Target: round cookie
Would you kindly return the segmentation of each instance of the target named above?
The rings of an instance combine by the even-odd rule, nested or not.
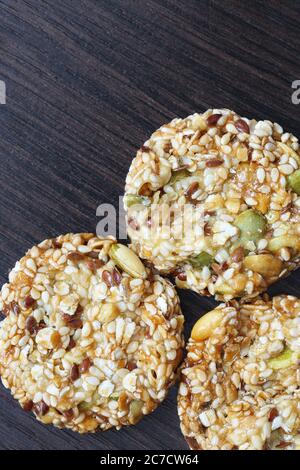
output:
[[[264,300],[259,298],[253,303],[239,305],[235,300],[232,306],[222,305],[200,318],[193,328],[187,348],[187,356],[183,365],[178,397],[178,407],[181,429],[191,449],[216,450],[220,449],[225,450],[300,449],[300,381],[299,370],[300,348],[300,300],[291,296],[278,296],[269,301],[266,295]]]
[[[100,239],[92,234],[70,234],[47,240],[30,249],[9,274],[9,282],[1,287],[0,308],[6,317],[1,323],[0,334],[0,372],[2,381],[25,410],[34,412],[38,420],[83,433],[135,424],[142,416],[152,412],[164,399],[170,386],[174,383],[177,367],[180,362],[183,344],[183,321],[178,298],[173,286],[167,281],[147,270],[134,252],[112,239]]]
[[[280,126],[269,121],[259,121],[242,118],[234,112],[226,109],[211,109],[202,114],[195,114],[184,119],[175,119],[154,132],[137,153],[127,176],[124,203],[127,213],[128,232],[134,249],[140,257],[149,261],[161,272],[174,275],[178,286],[191,289],[203,295],[215,295],[218,300],[229,300],[234,297],[253,298],[278,279],[299,266],[300,242],[300,156],[298,139],[292,135],[284,132]]]

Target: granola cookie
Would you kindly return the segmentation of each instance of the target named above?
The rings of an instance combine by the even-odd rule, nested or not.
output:
[[[182,431],[191,449],[216,450],[225,450],[300,449],[300,376],[299,372],[300,344],[300,300],[291,296],[278,296],[269,301],[266,295],[264,300],[259,297],[254,303],[238,304],[235,300],[231,306],[222,305],[200,318],[193,328],[187,348],[187,356],[182,369],[178,398],[178,409]]]
[[[135,253],[112,239],[100,239],[92,234],[70,234],[47,240],[30,249],[9,274],[9,282],[1,287],[0,308],[5,316],[0,328],[0,375],[3,383],[26,411],[33,411],[39,421],[82,433],[121,427],[138,422],[143,416],[152,412],[165,397],[169,388],[175,380],[176,370],[181,358],[183,319],[175,290],[170,283],[146,269]]]
[[[137,153],[133,161],[127,177],[124,204],[127,211],[127,225],[133,248],[140,257],[151,263],[162,273],[173,274],[179,287],[191,289],[203,295],[212,295],[221,300],[229,300],[234,297],[250,298],[265,290],[269,285],[299,266],[300,252],[300,156],[298,139],[289,133],[284,132],[280,125],[271,122],[242,118],[234,112],[226,109],[211,109],[202,114],[195,114],[184,119],[175,119],[154,132]]]

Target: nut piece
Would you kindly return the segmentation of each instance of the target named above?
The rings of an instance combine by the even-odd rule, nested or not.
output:
[[[209,266],[212,262],[213,261],[213,257],[208,253],[204,251],[195,257],[189,259],[190,264],[195,268],[201,268],[205,266]]]
[[[290,186],[299,196],[300,194],[300,170],[298,169],[290,175],[289,174],[288,181]]]
[[[171,178],[168,184],[171,185],[176,183],[188,177],[193,176],[187,169],[183,169],[176,171],[173,170]]]
[[[60,310],[64,313],[71,316],[74,315],[77,309],[79,301],[79,297],[75,292],[64,297],[62,301],[60,303]]]
[[[230,280],[230,285],[226,283],[219,284],[216,288],[216,294],[229,295],[238,296],[236,295],[241,295],[244,290],[246,286],[247,281],[247,277],[245,274],[239,273],[240,274],[236,274],[232,280]]]
[[[282,269],[282,261],[270,254],[262,254],[258,255],[247,256],[244,260],[244,265],[247,269],[251,270],[260,274],[264,277],[271,277],[279,275]]]
[[[128,194],[124,196],[124,205],[128,208],[135,205],[139,205],[141,204],[145,206],[148,206],[150,203],[151,202],[149,198],[145,196],[141,196],[132,194]]]
[[[234,223],[236,227],[240,228],[241,234],[241,239],[242,243],[251,240],[256,241],[262,238],[265,232],[266,226],[266,219],[262,214],[257,211],[253,209],[250,209],[243,212],[237,216]]]
[[[287,368],[293,365],[297,364],[298,357],[297,353],[294,352],[287,347],[287,348],[284,349],[282,353],[268,361],[268,366],[273,369],[278,370],[278,369]]]
[[[263,214],[265,214],[268,212],[270,203],[270,195],[268,194],[259,193],[256,197],[257,203],[256,209]]]
[[[61,338],[59,334],[54,328],[50,327],[46,327],[38,331],[37,335],[36,336],[36,342],[41,346],[46,349],[52,349],[56,348],[60,345],[61,339]]]
[[[131,424],[135,424],[141,419],[143,415],[142,410],[144,403],[142,400],[134,400],[130,403],[129,410],[129,419]]]
[[[269,299],[268,295],[250,300],[234,301],[229,305],[223,304],[207,315],[213,314],[217,311],[223,315],[221,322],[206,340],[196,342],[193,335],[187,345],[187,354],[182,365],[178,395],[178,412],[182,431],[191,447],[197,446],[203,450],[278,450],[284,448],[294,449],[300,432],[299,425],[299,363],[300,355],[297,332],[300,318],[300,299],[289,295],[284,295]]]
[[[268,249],[271,251],[276,251],[282,249],[280,248],[289,247],[298,250],[300,249],[300,242],[299,237],[291,235],[284,235],[286,236],[282,236],[271,239],[268,244]]]
[[[146,270],[143,264],[136,254],[126,246],[121,244],[114,244],[109,251],[109,255],[119,268],[126,272],[131,276],[137,278],[146,278],[147,275]]]
[[[93,403],[84,401],[79,403],[78,408],[80,412],[85,411],[87,411],[91,409],[93,405]]]
[[[208,338],[212,333],[220,324],[223,316],[222,309],[214,309],[203,316],[197,321],[192,330],[191,335],[192,339],[196,341],[202,341]]]
[[[184,344],[183,327],[184,320],[175,287],[157,273],[152,273],[128,247],[118,244],[113,237],[101,238],[88,233],[61,235],[54,240],[48,239],[33,247],[18,261],[10,273],[8,281],[0,290],[0,313],[7,317],[0,322],[0,375],[5,385],[26,411],[33,411],[39,421],[82,433],[107,430],[135,424],[143,415],[150,414],[165,398],[167,391],[175,382]],[[125,273],[117,264],[123,267],[137,278]],[[110,250],[117,265],[109,255]],[[28,279],[23,278],[28,271]]]
[[[113,303],[109,303],[107,304],[103,304],[100,311],[99,317],[99,321],[103,323],[108,323],[112,321],[119,316],[120,312],[120,311],[117,305]]]

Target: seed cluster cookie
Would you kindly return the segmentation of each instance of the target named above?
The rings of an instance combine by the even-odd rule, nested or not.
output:
[[[258,298],[253,304],[239,304],[235,301],[232,306],[221,305],[198,320],[193,329],[187,348],[187,356],[183,366],[178,398],[178,408],[182,431],[191,449],[213,450],[220,449],[225,450],[300,449],[300,371],[299,367],[300,351],[300,300],[291,296],[278,296],[271,300]]]
[[[181,360],[183,319],[175,290],[169,282],[157,275],[152,275],[132,251],[112,239],[100,239],[91,234],[68,234],[52,240],[47,240],[30,249],[9,274],[9,282],[1,288],[0,307],[6,317],[2,322],[0,332],[0,372],[3,384],[7,387],[25,410],[34,412],[38,420],[83,433],[135,424],[142,416],[152,412],[165,397],[169,387],[173,384],[177,367]]]
[[[290,296],[254,298],[271,284],[300,265],[300,153],[298,140],[275,123],[244,118],[227,109],[210,109],[204,113],[174,120],[155,131],[136,154],[127,176],[124,200],[127,224],[132,250],[111,237],[102,239],[90,233],[69,234],[46,240],[30,249],[9,274],[9,282],[1,287],[0,310],[5,317],[0,326],[0,375],[3,383],[26,411],[33,412],[39,421],[83,433],[135,424],[159,405],[176,379],[182,357],[184,321],[175,288],[162,274],[174,276],[177,286],[227,301],[199,319],[192,331],[181,373],[178,402],[181,429],[191,449],[216,450],[300,449],[300,300]]]
[[[178,287],[189,288],[203,295],[213,295],[218,299],[228,300],[234,297],[254,297],[272,283],[299,266],[300,241],[300,157],[298,140],[275,123],[244,118],[227,109],[211,109],[202,114],[195,114],[184,119],[175,119],[154,132],[137,153],[127,176],[124,201],[127,212],[128,233],[131,239],[132,247],[140,256],[154,265],[161,273],[174,274]],[[181,215],[187,210],[186,216]]]

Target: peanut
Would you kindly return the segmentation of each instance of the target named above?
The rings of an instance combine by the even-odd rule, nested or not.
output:
[[[298,236],[294,235],[284,235],[286,236],[282,236],[274,238],[269,241],[268,247],[270,251],[276,251],[282,249],[280,248],[288,247],[293,248],[297,250],[300,250],[300,241]]]
[[[192,330],[191,336],[194,340],[198,341],[202,341],[208,338],[213,332],[220,324],[223,316],[222,310],[218,309],[214,309],[203,316],[197,321]]]
[[[248,269],[258,273],[265,277],[269,278],[274,276],[278,276],[282,269],[282,261],[270,254],[261,254],[259,255],[247,256],[244,260],[244,266]]]

